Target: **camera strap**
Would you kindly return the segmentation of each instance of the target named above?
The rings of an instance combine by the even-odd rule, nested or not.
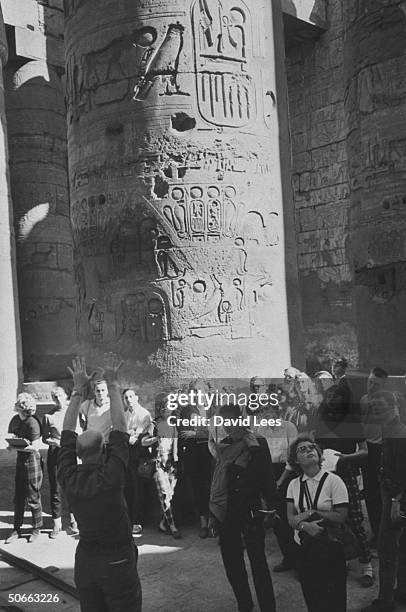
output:
[[[317,506],[321,492],[323,488],[325,482],[328,476],[328,472],[325,472],[319,482],[315,495],[314,499],[312,500],[308,487],[307,482],[303,480],[303,476],[300,477],[300,483],[299,504],[298,502],[300,512],[305,512],[305,510],[317,510]],[[306,502],[307,508],[304,507],[304,499]]]

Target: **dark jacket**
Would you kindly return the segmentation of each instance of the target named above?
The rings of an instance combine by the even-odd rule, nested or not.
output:
[[[233,464],[229,466],[228,479],[228,491],[227,518],[231,518],[246,519],[253,518],[253,514],[258,510],[262,508],[262,499],[268,509],[273,509],[275,505],[276,484],[273,472],[272,461],[268,445],[266,439],[261,436],[256,436],[260,447],[250,447],[251,458],[246,468]],[[231,438],[226,438],[222,443],[231,443]]]
[[[388,426],[383,427],[382,466],[382,475],[384,487],[390,496],[393,497],[406,493],[406,426],[397,419]]]

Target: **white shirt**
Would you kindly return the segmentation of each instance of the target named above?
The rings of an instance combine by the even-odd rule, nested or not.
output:
[[[345,504],[349,501],[347,488],[344,482],[337,474],[329,472],[321,468],[317,475],[311,478],[303,474],[303,481],[307,483],[308,488],[311,499],[314,501],[317,489],[322,476],[326,473],[328,474],[320,493],[315,511],[332,511],[334,506]],[[300,487],[300,476],[291,481],[288,487],[286,500],[293,503],[298,514],[302,511],[299,507]],[[295,532],[295,541],[299,544],[301,544],[297,529]],[[306,498],[304,498],[303,503],[305,510],[311,509],[306,502]]]
[[[79,414],[83,416],[86,423],[86,430],[95,430],[102,433],[106,442],[108,442],[110,432],[112,429],[112,425],[110,407],[110,398],[100,406],[93,400],[88,400],[82,403],[80,409]]]
[[[139,403],[134,409],[130,408],[126,410],[125,414],[127,422],[127,429],[128,433],[139,435],[148,432],[152,423],[152,418],[148,410],[144,409]]]

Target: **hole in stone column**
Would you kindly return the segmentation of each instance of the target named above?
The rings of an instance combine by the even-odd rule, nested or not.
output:
[[[156,40],[158,35],[156,29],[150,26],[146,26],[138,30],[136,30],[134,34],[135,44],[143,48],[147,48],[151,46]]]
[[[163,198],[168,194],[169,190],[169,185],[167,181],[163,180],[161,176],[157,175],[155,177],[154,192],[158,198]]]
[[[194,129],[196,126],[196,120],[192,117],[183,112],[179,112],[171,117],[172,128],[177,131],[181,132],[185,132]]]

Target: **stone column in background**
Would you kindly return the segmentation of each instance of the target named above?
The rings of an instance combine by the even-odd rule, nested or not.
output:
[[[343,3],[345,24],[345,43],[344,52],[347,87],[345,106],[348,123],[347,147],[351,190],[351,222],[349,246],[354,269],[355,303],[361,369],[378,365],[387,368],[393,373],[404,373],[406,361],[406,346],[402,331],[406,326],[406,82],[406,3],[392,0],[360,0]]]
[[[15,243],[12,219],[12,208],[9,175],[7,133],[3,80],[3,67],[7,60],[7,44],[2,14],[0,9],[0,167],[0,203],[2,208],[0,218],[0,272],[1,286],[0,309],[1,342],[0,359],[0,430],[4,435],[11,417],[21,376],[21,359],[20,332],[18,316],[18,301],[15,264]]]
[[[78,340],[93,364],[99,361],[104,350],[116,350],[125,360],[124,374],[129,382],[147,383],[166,379],[260,375],[279,376],[290,361],[285,269],[283,192],[286,178],[280,155],[280,119],[284,142],[287,137],[281,10],[268,0],[164,0],[160,2],[113,0],[65,1],[65,26],[71,211],[77,257],[79,296]]]
[[[14,207],[14,220],[17,232],[17,262],[25,380],[50,380],[60,377],[66,378],[66,366],[75,350],[76,291],[74,279],[72,234],[70,222],[67,169],[66,132],[66,114],[61,79],[53,68],[43,61],[27,61],[22,67],[6,66],[6,96],[9,139],[11,184]]]

